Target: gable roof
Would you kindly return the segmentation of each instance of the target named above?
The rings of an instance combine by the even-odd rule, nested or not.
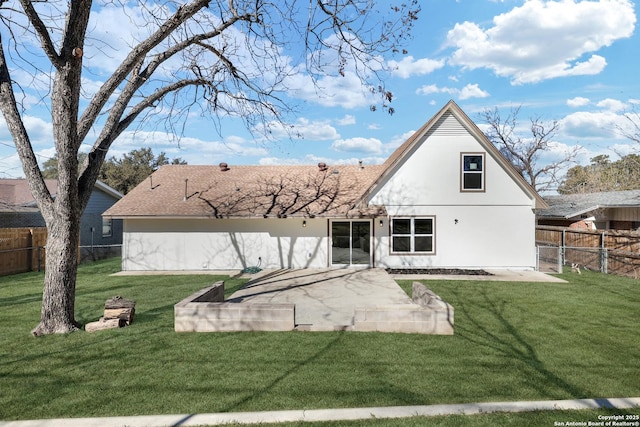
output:
[[[453,116],[478,142],[489,154],[507,173],[525,193],[535,200],[535,209],[542,209],[547,207],[547,203],[488,139],[478,127],[454,101],[450,100],[443,108],[395,150],[383,165],[383,171],[380,176],[367,191],[364,196],[365,199],[374,192],[383,184],[384,180],[398,170],[406,158],[423,142],[426,137],[449,117]]]
[[[430,132],[437,128],[442,121],[451,116],[458,120],[462,125],[501,166],[517,184],[535,203],[535,208],[545,208],[547,204],[490,142],[481,131],[453,101],[449,101],[443,108],[405,142],[381,165],[351,166],[340,165],[327,167],[322,163],[317,166],[286,165],[278,166],[230,166],[223,162],[218,166],[164,165],[104,213],[104,215],[118,218],[133,217],[273,217],[300,216],[368,216],[382,215],[386,213],[383,206],[368,206],[368,197],[382,185],[386,178],[395,173],[405,160]]]
[[[640,208],[640,190],[629,190],[625,191],[603,192],[574,194],[551,196],[544,197],[550,208],[542,210],[537,215],[542,218],[556,218],[569,219],[602,208],[626,208],[631,207]]]

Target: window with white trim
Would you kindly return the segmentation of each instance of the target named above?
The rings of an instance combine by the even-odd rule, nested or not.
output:
[[[391,223],[391,253],[400,253],[429,254],[435,253],[435,247],[434,243],[435,237],[435,217],[420,217],[400,218],[392,218]]]
[[[485,191],[485,153],[461,153],[461,191]]]

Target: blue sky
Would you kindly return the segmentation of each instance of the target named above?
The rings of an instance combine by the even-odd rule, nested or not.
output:
[[[294,81],[287,96],[301,108],[291,123],[302,137],[291,140],[275,129],[273,141],[261,140],[245,130],[240,122],[229,118],[222,119],[221,135],[217,134],[210,122],[196,118],[190,119],[179,141],[163,128],[133,128],[116,141],[108,155],[118,156],[137,148],[151,146],[156,154],[164,150],[169,157],[180,157],[192,164],[280,164],[287,163],[314,164],[321,161],[331,164],[358,163],[381,163],[400,144],[451,99],[455,100],[470,117],[482,127],[479,117],[480,111],[497,107],[506,115],[510,108],[521,106],[520,123],[526,128],[530,117],[560,121],[561,127],[547,158],[552,159],[576,144],[583,148],[578,159],[584,165],[597,154],[626,154],[640,149],[637,145],[621,136],[618,127],[628,125],[622,114],[635,108],[640,110],[640,83],[637,76],[640,65],[640,40],[636,30],[638,6],[627,0],[571,1],[517,0],[422,0],[420,13],[407,54],[391,63],[395,70],[385,82],[394,95],[394,115],[382,111],[372,112],[362,90],[350,76],[324,79],[325,95],[321,96]],[[37,153],[43,161],[54,153],[51,137],[51,119],[47,108],[28,90],[38,82],[16,71],[13,76],[26,90],[28,108],[24,118]],[[0,178],[21,177],[23,173],[4,120],[0,117]],[[102,63],[87,61],[86,90],[98,85],[119,57],[114,54]],[[118,17],[96,21],[93,38],[107,37],[115,52],[127,42],[115,39],[126,30],[121,27],[116,35],[98,23],[111,22]],[[114,10],[100,10],[103,17]]]

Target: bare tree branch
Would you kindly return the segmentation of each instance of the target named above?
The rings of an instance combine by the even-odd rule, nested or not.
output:
[[[50,231],[41,320],[34,335],[77,330],[74,311],[80,217],[86,205],[108,151],[115,139],[134,123],[142,123],[156,113],[171,129],[194,108],[209,116],[215,126],[228,116],[241,119],[249,130],[262,123],[265,130],[274,121],[284,126],[286,117],[295,110],[295,103],[286,99],[294,88],[287,86],[287,77],[300,74],[318,89],[322,78],[356,75],[372,103],[391,113],[392,92],[384,86],[386,54],[400,51],[414,24],[420,7],[417,0],[409,0],[395,7],[384,2],[380,7],[370,0],[186,0],[168,0],[158,3],[111,1],[104,7],[121,9],[141,31],[126,36],[129,50],[115,67],[94,67],[108,52],[108,42],[91,36],[92,19],[101,9],[92,10],[92,0],[19,0],[9,8],[0,0],[0,22],[14,38],[9,41],[0,37],[0,107],[14,140],[27,178]],[[10,70],[28,71],[35,81],[46,80],[44,88],[30,87],[22,90],[44,101],[52,116],[52,139],[57,152],[58,189],[54,200],[45,186],[15,94],[17,83],[11,79]],[[266,203],[273,204],[270,211],[282,215],[306,212],[327,212],[342,206],[341,191],[328,189],[331,178],[324,182],[308,181],[306,190],[314,189],[311,200],[306,192],[278,190],[277,183],[263,183],[267,192],[255,197],[230,194],[222,207],[215,201],[210,201],[220,216],[241,205],[256,209]],[[108,70],[107,77],[92,97],[83,85],[83,77],[96,77],[103,68]],[[78,155],[81,145],[89,143],[93,146],[79,169]],[[4,48],[11,45],[16,55],[6,58]],[[85,61],[85,50],[90,51],[94,61]],[[97,133],[95,140],[87,141],[91,130]],[[13,28],[22,30],[25,37],[14,33]]]
[[[545,165],[540,165],[540,156],[549,152],[561,125],[556,121],[545,123],[540,116],[531,118],[528,130],[530,137],[520,136],[518,117],[521,107],[515,107],[510,110],[506,117],[502,117],[498,108],[491,110],[486,108],[479,116],[488,126],[485,135],[500,151],[503,155],[530,184],[539,192],[547,191],[556,188],[560,180],[560,176],[575,160],[581,149],[581,146],[575,146],[560,154],[559,158]]]

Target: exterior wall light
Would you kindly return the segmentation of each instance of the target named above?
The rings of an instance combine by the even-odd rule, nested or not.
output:
[[[305,227],[307,226],[307,224],[306,220],[303,220],[302,226]]]

